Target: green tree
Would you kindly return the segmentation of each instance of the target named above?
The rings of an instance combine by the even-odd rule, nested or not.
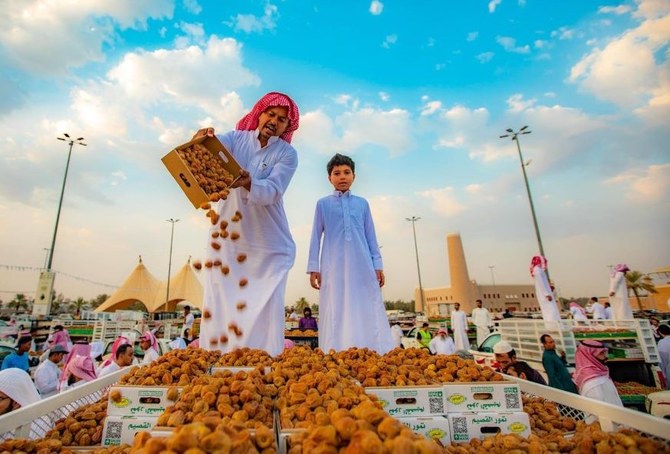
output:
[[[27,309],[29,305],[29,301],[28,300],[24,294],[19,294],[15,295],[14,299],[8,303],[8,308],[15,308],[18,313],[22,309]]]
[[[82,310],[87,309],[88,307],[88,302],[81,297],[78,297],[75,301],[71,302],[71,306],[75,309],[75,314],[80,315]]]
[[[310,305],[308,301],[303,297],[300,298],[300,299],[295,302],[294,309],[300,314],[302,314],[305,308],[310,307]]]
[[[653,294],[658,293],[651,277],[638,271],[632,270],[625,273],[626,282],[628,290],[632,290],[636,298],[638,305],[638,309],[642,311],[642,307],[640,299],[640,292],[653,293]]]
[[[318,315],[319,309],[319,305],[315,303],[311,305],[311,309],[313,314],[316,315]]]
[[[103,303],[109,298],[109,295],[105,294],[101,294],[89,301],[89,306],[91,309],[95,309],[101,305]]]

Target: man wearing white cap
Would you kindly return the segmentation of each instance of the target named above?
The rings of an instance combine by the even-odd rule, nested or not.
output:
[[[441,354],[448,355],[455,354],[457,350],[453,340],[448,334],[446,329],[440,328],[437,332],[435,337],[430,341],[429,345],[429,349],[432,354]]]
[[[42,398],[48,397],[56,394],[58,391],[57,387],[61,376],[61,370],[57,365],[62,362],[65,355],[69,351],[61,344],[56,344],[48,351],[48,359],[42,362],[35,371],[35,385]]]
[[[517,363],[516,353],[509,342],[505,341],[501,341],[494,345],[493,349],[496,361],[499,363],[500,369],[505,374],[507,369]],[[526,380],[545,385],[547,384],[541,374],[536,370],[528,366],[526,376]]]

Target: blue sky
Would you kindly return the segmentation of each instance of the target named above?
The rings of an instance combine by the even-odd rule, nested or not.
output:
[[[167,279],[171,217],[176,219],[172,270],[176,272],[190,256],[200,258],[205,248],[207,220],[189,204],[159,160],[204,125],[228,131],[262,94],[272,90],[289,93],[301,107],[301,127],[293,137],[301,162],[284,200],[298,251],[287,292],[287,304],[303,296],[315,303],[318,299],[304,273],[315,200],[330,192],[324,165],[335,151],[351,155],[358,165],[354,192],[370,200],[387,272],[386,299],[412,299],[417,280],[411,224],[404,219],[415,215],[423,285],[429,288],[449,285],[445,240],[447,233],[461,232],[472,280],[489,285],[493,267],[496,283],[530,283],[528,265],[537,248],[515,143],[497,138],[509,127],[531,126],[521,143],[551,273],[562,296],[606,295],[609,265],[621,262],[646,273],[668,264],[670,216],[670,2],[659,0],[613,2],[471,1],[376,2],[218,1],[88,1],[7,0],[0,13],[0,298],[8,302],[18,291],[32,295],[51,240],[68,146],[55,138],[64,132],[85,137],[88,146],[74,148],[54,257],[57,290],[72,298],[111,293],[136,265],[138,254],[156,278]]]

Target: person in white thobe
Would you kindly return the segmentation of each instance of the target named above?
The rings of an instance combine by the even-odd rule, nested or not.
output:
[[[244,171],[227,198],[212,205],[217,222],[211,226],[208,234],[203,303],[199,339],[200,348],[225,352],[244,347],[262,349],[274,357],[284,350],[284,307],[287,278],[295,259],[295,247],[284,208],[283,197],[297,168],[298,156],[296,149],[290,144],[292,133],[299,127],[299,113],[296,105],[289,97],[280,93],[269,93],[258,101],[250,113],[238,122],[235,130],[218,137]],[[203,133],[209,135],[213,130],[209,128]]]
[[[128,344],[123,344],[118,347],[115,353],[115,360],[106,366],[101,368],[98,373],[98,377],[101,377],[110,374],[119,370],[124,367],[132,365],[134,358],[134,351],[132,345]]]
[[[591,310],[593,320],[603,320],[607,318],[606,311],[605,313],[605,308],[599,301],[597,297],[592,297],[591,300],[592,301]]]
[[[604,315],[605,315],[604,319],[609,320],[613,319],[612,318],[612,311],[611,306],[609,302],[605,302],[604,307]]]
[[[629,301],[627,284],[625,276],[626,272],[630,270],[626,264],[617,264],[613,269],[610,278],[609,297],[612,310],[612,320],[633,320],[633,313]]]
[[[395,347],[401,347],[402,343],[402,338],[404,335],[402,328],[401,328],[399,323],[395,322],[391,327],[391,331],[392,337],[394,344]]]
[[[454,309],[451,313],[451,329],[453,333],[455,346],[457,350],[470,350],[470,343],[467,334],[468,326],[467,317],[464,311],[460,310],[460,303],[454,303]]]
[[[670,326],[663,324],[658,327],[658,331],[662,338],[657,344],[657,348],[659,356],[659,365],[665,377],[666,381],[665,385],[666,389],[670,389]]]
[[[473,309],[471,315],[471,319],[477,330],[477,346],[480,346],[488,334],[490,333],[490,329],[493,325],[492,317],[488,309],[484,308],[481,298],[476,301],[476,308]]]
[[[606,364],[608,353],[608,349],[601,342],[593,340],[588,340],[578,343],[575,354],[575,372],[573,375],[573,380],[577,386],[580,395],[602,402],[604,402],[623,407],[623,404],[614,383],[610,377],[608,368]],[[593,422],[594,416],[590,415],[585,418],[588,423]]]
[[[578,303],[572,301],[569,305],[569,311],[574,321],[584,321],[588,320],[585,309]]]
[[[547,263],[546,257],[538,256],[533,256],[530,267],[530,273],[534,280],[535,286],[535,294],[540,307],[542,316],[545,321],[560,321],[560,313],[556,304],[552,289],[546,275]]]
[[[429,349],[432,354],[437,354],[450,355],[456,353],[457,349],[452,338],[450,337],[445,329],[439,329],[437,332],[435,337],[430,341],[429,345]]]
[[[49,351],[47,360],[43,361],[36,369],[34,375],[34,379],[35,385],[42,398],[49,397],[58,393],[58,386],[62,372],[58,365],[63,359],[65,355],[68,351],[60,344],[56,344]]]
[[[144,352],[144,355],[141,364],[149,364],[160,357],[158,350],[158,342],[154,334],[150,331],[146,331],[139,339],[140,346]]]
[[[319,309],[320,324],[319,329],[319,346],[325,353],[330,350],[341,351],[352,347],[369,348],[382,355],[393,349],[394,345],[381,291],[384,284],[383,263],[368,202],[364,198],[353,195],[349,189],[355,179],[355,163],[348,157],[337,153],[327,164],[328,177],[335,190],[332,194],[318,200],[315,211],[310,244],[307,271],[310,276],[310,285],[319,291],[320,298]]]

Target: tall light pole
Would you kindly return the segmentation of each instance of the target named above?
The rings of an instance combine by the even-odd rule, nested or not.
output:
[[[173,242],[174,232],[174,224],[180,220],[171,218],[166,221],[171,223],[171,237],[170,241],[169,260],[168,270],[167,285],[165,310],[167,311],[168,309],[170,286],[171,263],[172,259]]]
[[[44,265],[43,270],[46,270],[47,269],[47,265],[50,249],[48,248],[43,248],[43,249],[45,252],[45,261]]]
[[[421,279],[419,259],[417,241],[416,237],[415,222],[421,218],[419,217],[413,216],[410,218],[406,218],[406,220],[412,222],[413,234],[417,267],[419,288],[420,292],[421,306],[423,311],[426,311],[424,295]]]
[[[45,248],[48,252],[44,270],[40,273],[32,315],[44,316],[49,315],[53,293],[53,286],[56,274],[52,272],[52,265],[59,222],[71,157],[72,151],[74,145],[87,146],[83,137],[72,139],[68,133],[63,133],[63,137],[57,137],[57,139],[68,143],[69,149],[59,201],[56,220],[50,249]]]
[[[504,138],[511,137],[511,140],[516,142],[519,157],[530,207],[531,211],[534,228],[538,244],[540,255],[546,258],[544,251],[533,202],[530,188],[526,171],[526,163],[524,163],[518,135],[530,134],[531,132],[526,124],[526,126],[521,127],[517,132],[510,128],[506,129],[507,134],[501,135],[500,138]],[[547,268],[547,278],[549,281],[549,272]]]
[[[80,137],[76,139],[71,138],[68,133],[63,133],[63,137],[57,137],[57,140],[68,142],[69,148],[63,181],[59,202],[53,236],[47,264],[47,271],[51,271],[54,251],[58,228],[63,199],[68,173],[73,145],[87,146],[87,144],[83,142],[84,138]]]

